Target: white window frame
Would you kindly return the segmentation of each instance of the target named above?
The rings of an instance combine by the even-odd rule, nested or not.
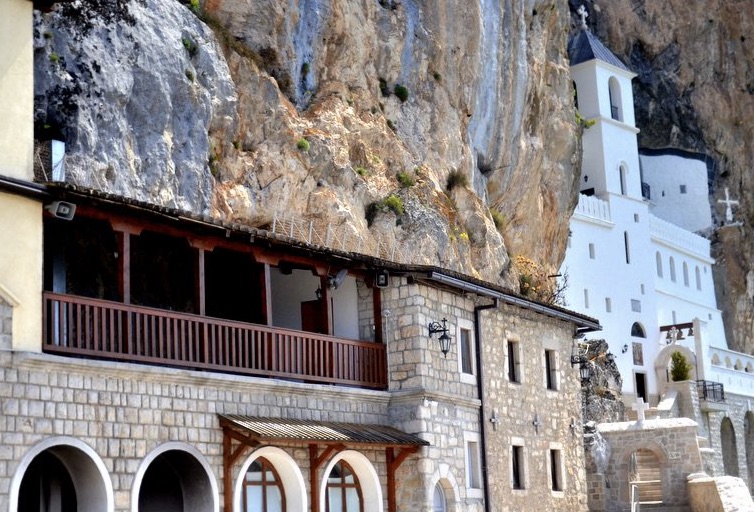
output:
[[[529,488],[528,476],[529,472],[528,462],[526,454],[526,444],[524,439],[519,437],[512,437],[511,440],[509,452],[510,481],[511,489],[514,494],[527,492]],[[521,488],[513,488],[513,447],[519,447],[521,456],[519,462]]]
[[[476,374],[477,370],[476,365],[476,344],[474,336],[473,324],[471,321],[459,318],[457,321],[456,334],[456,338],[458,345],[458,368],[461,382],[471,384],[477,384]],[[461,330],[467,330],[469,334],[469,354],[472,372],[473,373],[466,373],[463,369],[463,357],[461,345]]]
[[[524,374],[523,369],[523,365],[521,362],[521,343],[516,340],[508,339],[506,342],[506,354],[505,369],[506,377],[509,383],[517,384],[518,385],[523,384]],[[513,358],[513,362],[515,366],[514,371],[517,378],[516,380],[510,380],[510,370],[509,372],[511,357]],[[513,346],[514,354],[510,354],[511,345]]]
[[[564,454],[563,445],[560,443],[550,443],[549,448],[547,452],[546,459],[549,489],[552,495],[556,497],[562,497],[565,495],[566,483],[566,475],[564,461]],[[558,451],[558,458],[557,462],[558,466],[556,469],[558,475],[560,486],[560,490],[554,490],[552,478],[553,471],[552,466],[552,451]]]
[[[481,462],[481,437],[479,433],[471,432],[464,432],[464,448],[465,470],[465,480],[466,494],[468,498],[484,498]],[[471,487],[471,484],[475,479],[479,487]]]
[[[544,386],[547,391],[556,392],[560,390],[560,366],[558,352],[556,349],[546,346],[544,347],[543,370]],[[549,362],[549,370],[552,387],[548,387],[548,360]]]

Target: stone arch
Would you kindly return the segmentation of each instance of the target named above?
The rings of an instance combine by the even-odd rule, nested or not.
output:
[[[656,253],[656,269],[657,277],[662,278],[663,276],[663,269],[662,256],[661,254],[658,250]]]
[[[183,503],[191,503],[191,510],[197,512],[219,512],[219,488],[214,474],[205,457],[195,447],[179,442],[168,442],[157,447],[145,457],[135,475],[131,498],[131,512],[145,512],[149,511],[170,512],[174,510],[182,510]],[[144,497],[144,503],[139,502]]]
[[[740,359],[736,359],[734,366],[734,369],[738,371],[741,371],[743,368],[743,364],[741,360]]]
[[[754,372],[754,367],[753,367],[751,362],[747,362],[746,367],[745,365],[744,371],[747,373],[751,373],[753,370]]]
[[[661,501],[666,501],[668,489],[668,475],[666,474],[669,460],[668,455],[660,444],[651,440],[643,440],[632,444],[624,448],[619,455],[616,460],[620,461],[620,467],[625,468],[626,475],[618,475],[618,478],[624,478],[626,482],[630,482],[638,477],[631,473],[639,470],[641,478],[652,479],[652,475],[660,480],[659,485],[655,487],[652,491],[659,489]],[[656,467],[650,467],[646,468],[636,466],[632,459],[637,452],[646,457],[645,461],[638,461],[634,459],[640,466],[644,466],[652,460],[656,461]],[[627,503],[630,499],[630,485],[624,486],[625,492],[623,498]]]
[[[731,368],[732,365],[731,360],[729,356],[726,356],[725,359],[725,367],[727,368]]]
[[[750,492],[754,489],[754,413],[751,411],[747,411],[744,417],[744,433],[745,453],[748,481],[748,485]]]
[[[447,512],[460,512],[461,508],[460,501],[460,493],[458,484],[448,464],[440,463],[431,477],[428,481],[428,485],[425,490],[425,494],[428,500],[428,510],[432,510],[432,501],[434,489],[436,485],[440,485],[443,489],[445,494],[447,508]]]
[[[737,446],[734,426],[730,418],[726,417],[721,421],[720,430],[721,450],[722,452],[724,475],[739,477],[738,457]]]
[[[721,362],[719,355],[716,352],[712,357],[712,361],[711,361],[713,365],[720,366]]]
[[[18,510],[22,484],[29,468],[39,456],[49,458],[60,463],[67,473],[75,493],[76,509],[82,512],[92,512],[101,511],[112,512],[114,508],[114,497],[111,478],[103,462],[99,456],[89,445],[78,439],[65,437],[54,437],[37,444],[28,451],[19,462],[16,472],[12,481],[9,496],[9,510],[14,512]]]
[[[669,382],[669,369],[673,352],[679,352],[684,355],[687,361],[691,366],[691,378],[696,378],[697,372],[697,363],[695,353],[690,349],[682,345],[675,344],[666,346],[657,354],[655,361],[655,374],[658,382]]]
[[[323,473],[323,477],[320,484],[320,510],[326,510],[327,486],[328,475],[331,473],[333,466],[342,460],[348,463],[358,479],[363,497],[364,507],[363,512],[383,512],[383,501],[381,484],[377,472],[369,459],[359,452],[352,450],[346,450],[339,453],[330,460]]]
[[[296,461],[285,451],[276,447],[267,446],[255,450],[242,465],[235,482],[233,504],[234,502],[234,510],[243,511],[242,499],[244,479],[249,468],[256,459],[263,457],[273,465],[279,476],[284,490],[287,508],[289,510],[309,510],[306,486],[302,473]]]

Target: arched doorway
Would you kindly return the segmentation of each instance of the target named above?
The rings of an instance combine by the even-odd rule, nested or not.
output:
[[[217,512],[219,507],[217,485],[209,475],[207,467],[192,453],[184,449],[170,448],[156,451],[145,460],[137,475],[134,490],[135,497],[131,509],[140,512],[182,512],[188,509],[197,512]]]
[[[725,475],[739,477],[738,458],[734,426],[730,418],[726,417],[721,421],[720,433],[721,445],[723,460],[723,467]]]
[[[15,512],[65,512],[69,511],[84,512],[112,512],[114,503],[111,481],[103,462],[92,448],[78,439],[62,437],[54,437],[46,440],[33,447],[19,462],[9,493],[9,510]]]
[[[291,512],[302,510],[308,510],[307,492],[303,477],[296,461],[285,451],[276,447],[267,446],[254,451],[244,464],[236,480],[234,495],[235,510],[241,511],[250,510],[249,505],[248,483],[250,476],[260,465],[269,469],[264,478],[266,482],[270,482],[274,479],[279,485],[275,484],[282,492],[281,499],[284,511]],[[270,503],[269,510],[274,510],[275,503]],[[271,466],[274,475],[268,473]],[[257,479],[257,475],[252,475],[251,479]],[[268,490],[275,494],[271,486]],[[265,461],[255,465],[259,461]]]
[[[754,489],[754,414],[750,411],[746,413],[744,419],[745,451],[748,481],[750,492]]]
[[[48,450],[35,457],[26,472],[20,486],[18,505],[19,512],[64,512],[77,510],[76,490],[71,477],[67,469],[60,459]]]
[[[639,498],[639,502],[645,504],[662,503],[662,486],[660,460],[652,450],[644,448],[640,448],[631,454],[629,472],[629,477],[631,486],[636,486]]]

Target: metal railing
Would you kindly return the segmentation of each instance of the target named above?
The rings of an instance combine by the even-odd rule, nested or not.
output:
[[[277,234],[312,245],[317,245],[343,251],[369,255],[400,263],[410,263],[401,250],[396,239],[392,237],[381,238],[381,234],[377,239],[370,237],[366,238],[356,232],[346,224],[338,226],[297,217],[292,212],[288,215],[275,213],[270,230],[273,234]]]
[[[212,371],[380,389],[387,389],[386,347],[380,343],[349,340],[313,333],[226,320],[107,301],[46,292],[44,296],[44,351],[50,353],[170,366]]]
[[[722,383],[703,380],[697,380],[697,390],[699,399],[715,402],[724,402],[725,398],[724,387]]]

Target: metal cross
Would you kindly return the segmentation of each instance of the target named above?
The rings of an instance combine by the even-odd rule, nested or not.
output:
[[[538,434],[539,432],[539,427],[542,426],[542,423],[540,422],[538,414],[535,413],[535,416],[533,422],[532,420],[532,424],[535,428],[536,433]]]
[[[586,10],[584,5],[583,4],[577,9],[576,13],[580,16],[581,20],[581,24],[580,28],[584,31],[587,27],[586,22],[586,18],[589,16]]]
[[[497,409],[493,413],[492,418],[491,416],[490,421],[493,425],[493,430],[496,431],[497,425],[497,424],[501,422],[500,418],[499,420]]]
[[[726,222],[729,224],[733,222],[732,206],[738,206],[740,201],[730,199],[729,195],[729,191],[727,187],[725,189],[725,200],[718,199],[717,202],[726,205],[726,213],[725,211]]]

